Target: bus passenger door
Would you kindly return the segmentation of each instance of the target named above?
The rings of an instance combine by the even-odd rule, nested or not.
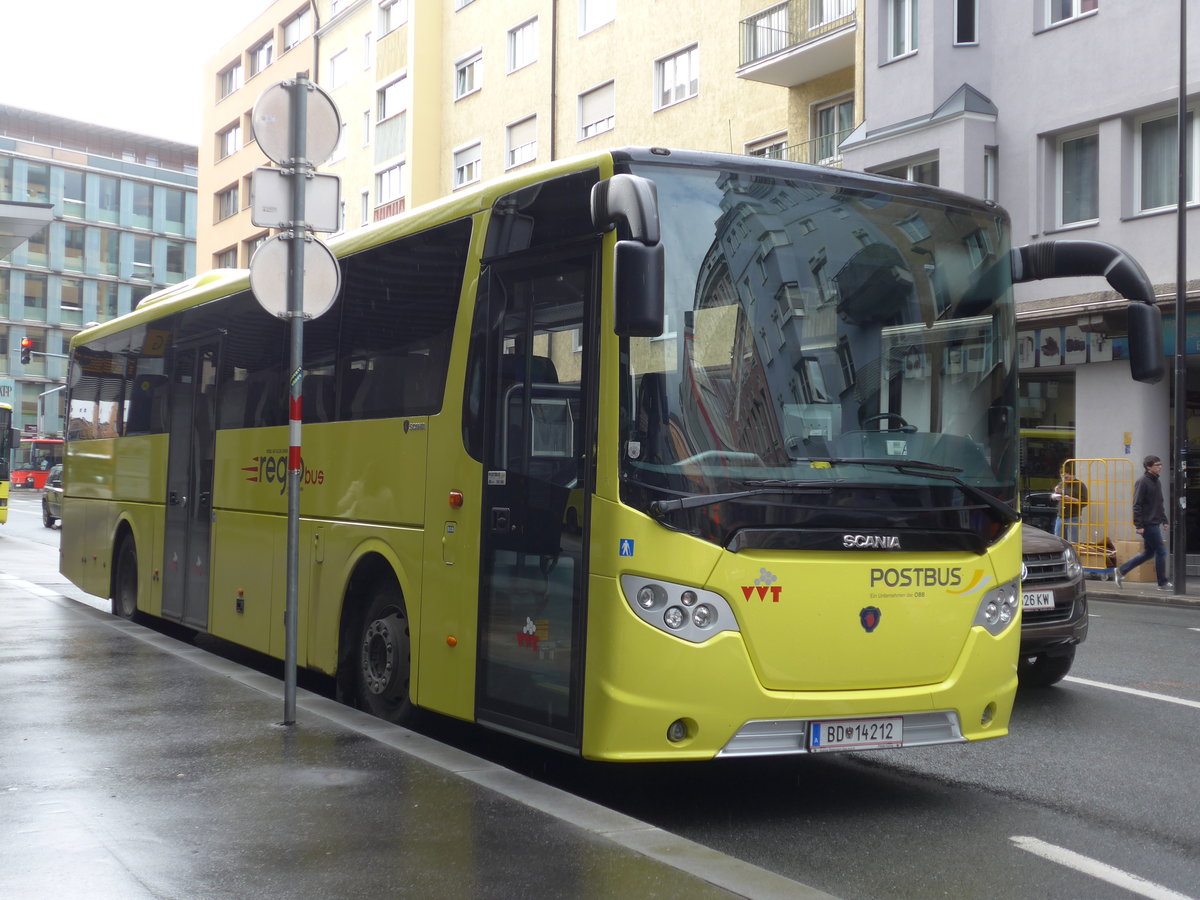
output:
[[[176,349],[170,383],[170,434],[168,451],[163,571],[163,616],[201,630],[208,629],[209,574],[217,377],[219,344],[210,342],[179,345]]]
[[[485,428],[479,655],[476,713],[478,720],[569,748],[580,747],[587,531],[586,500],[591,451],[590,332],[590,311],[593,307],[593,263],[589,254],[523,268],[493,267],[489,289],[492,328],[488,335]]]

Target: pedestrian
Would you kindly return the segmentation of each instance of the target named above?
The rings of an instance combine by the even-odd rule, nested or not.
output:
[[[1083,509],[1088,505],[1089,499],[1086,484],[1069,472],[1065,472],[1062,479],[1052,492],[1052,498],[1060,503],[1060,527],[1055,531],[1075,546],[1079,544],[1079,533]]]
[[[1144,549],[1141,553],[1113,570],[1115,580],[1118,587],[1122,586],[1124,576],[1130,571],[1153,557],[1159,591],[1173,591],[1173,586],[1167,578],[1166,566],[1168,553],[1162,533],[1169,528],[1164,506],[1160,476],[1162,468],[1162,460],[1154,455],[1147,455],[1143,461],[1144,475],[1135,483],[1133,505],[1133,520],[1136,532],[1144,538]]]

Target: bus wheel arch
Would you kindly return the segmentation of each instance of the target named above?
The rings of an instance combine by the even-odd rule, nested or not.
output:
[[[136,542],[131,528],[127,522],[123,522],[118,526],[113,543],[115,547],[111,569],[110,595],[113,615],[130,620],[136,619],[138,613],[137,606],[139,579]]]
[[[368,554],[357,565],[347,587],[340,628],[337,681],[340,698],[375,716],[397,724],[408,721],[413,711],[410,692],[412,655],[408,612],[399,580],[389,562],[380,555]]]

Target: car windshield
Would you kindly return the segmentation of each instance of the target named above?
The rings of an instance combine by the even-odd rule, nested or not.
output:
[[[1006,219],[998,210],[958,197],[881,179],[851,184],[834,173],[797,174],[795,166],[750,172],[632,164],[630,170],[656,182],[666,257],[666,327],[660,337],[627,339],[622,359],[621,497],[664,523],[727,545],[743,530],[763,530],[750,543],[776,545],[780,529],[909,529],[927,534],[971,533],[975,547],[996,537],[1012,519],[1005,505],[1016,494],[1015,344]]]

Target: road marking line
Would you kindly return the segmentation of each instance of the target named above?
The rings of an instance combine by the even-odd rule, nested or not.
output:
[[[1155,900],[1194,900],[1190,897],[1144,878],[1066,849],[1029,836],[1011,836],[1010,840],[1019,848],[1038,856],[1145,897]]]
[[[1194,701],[1127,687],[1100,682],[1068,675],[1064,680],[1075,683],[1132,695],[1190,707],[1200,709],[1200,701]]]

